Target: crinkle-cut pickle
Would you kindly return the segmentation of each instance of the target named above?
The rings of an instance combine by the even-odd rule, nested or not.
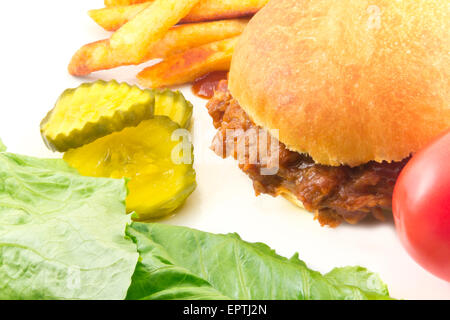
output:
[[[98,177],[120,178],[125,177],[130,179],[128,184],[129,192],[126,202],[128,213],[134,212],[133,219],[143,221],[161,217],[169,214],[183,204],[196,187],[195,174],[193,167],[193,149],[190,145],[190,163],[176,164],[181,161],[173,161],[172,155],[174,148],[179,147],[180,141],[172,139],[173,132],[181,127],[166,116],[156,116],[155,118],[144,121],[135,127],[128,127],[119,132],[108,135],[80,148],[71,150],[64,154],[64,158],[71,166],[77,169],[83,175]]]
[[[167,89],[163,90],[155,90],[155,115],[166,115],[174,121],[178,123],[182,128],[186,128],[189,126],[193,111],[193,107],[191,103],[185,99],[185,98],[180,92],[176,92]]]
[[[126,127],[138,125],[141,121],[154,117],[154,92],[150,90],[142,90],[136,86],[131,86],[125,83],[118,83],[114,81],[106,82],[101,80],[91,83],[85,83],[74,89],[67,89],[59,98],[55,106],[41,122],[41,133],[45,143],[51,150],[63,152],[69,149],[79,147],[114,132],[119,131]]]

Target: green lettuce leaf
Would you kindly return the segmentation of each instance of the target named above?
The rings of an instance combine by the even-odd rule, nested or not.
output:
[[[82,177],[62,160],[56,159],[39,159],[0,152],[0,299],[123,299],[126,295],[138,258],[135,245],[130,239],[125,237],[125,229],[131,218],[125,214],[126,185],[124,180],[105,179]]]
[[[265,244],[244,242],[237,234],[218,235],[182,227],[159,224],[130,223],[130,216],[125,215],[126,180],[82,177],[61,159],[40,159],[0,152],[0,299],[156,299],[389,299],[388,289],[377,275],[361,267],[336,268],[324,275],[310,269],[295,255],[289,259],[280,256]]]
[[[236,234],[220,235],[203,232],[187,228],[160,224],[134,223],[127,228],[127,233],[137,245],[141,257],[132,279],[132,283],[128,291],[127,299],[281,299],[285,300],[300,299],[389,299],[388,289],[378,276],[360,267],[337,268],[324,275],[310,269],[295,255],[290,259],[277,255],[274,250],[261,243],[249,243],[244,241]]]
[[[6,147],[3,143],[1,139],[0,140],[0,152],[2,152],[6,151],[7,148]]]

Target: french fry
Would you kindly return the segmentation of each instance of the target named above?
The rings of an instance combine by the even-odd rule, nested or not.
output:
[[[148,51],[149,46],[164,37],[168,30],[177,23],[190,12],[193,7],[200,1],[198,0],[155,0],[146,8],[140,12],[131,20],[125,24],[111,36],[109,43],[111,48],[116,56],[126,58],[131,62],[137,63],[145,57]]]
[[[116,31],[123,25],[134,18],[139,13],[150,5],[151,5],[151,2],[147,2],[140,4],[135,4],[124,6],[117,6],[91,10],[88,13],[91,18],[99,25],[103,28],[108,31]]]
[[[139,63],[158,58],[164,58],[170,55],[177,54],[189,49],[213,42],[240,35],[248,23],[248,19],[234,19],[230,20],[226,20],[200,23],[188,24],[172,27],[162,39],[149,47],[145,56]],[[69,73],[76,76],[82,76],[96,71],[115,68],[121,66],[135,64],[120,56],[116,56],[109,46],[109,40],[106,39],[85,45],[76,52],[69,65]]]
[[[109,43],[109,39],[106,39],[87,44],[82,47],[75,53],[70,62],[68,68],[69,73],[74,76],[85,76],[95,71],[112,68],[124,64],[126,60],[122,57],[116,57],[110,48]]]
[[[140,72],[137,77],[142,86],[150,88],[157,88],[183,84],[192,82],[199,77],[210,72],[217,71],[225,71],[229,69],[234,48],[239,37],[231,38],[211,43],[195,48],[191,49],[176,55],[170,56],[165,60],[159,63],[149,67]]]
[[[202,0],[199,4],[194,7],[185,18],[181,19],[183,23],[206,21],[244,17],[253,15],[266,5],[269,0]]]
[[[184,17],[179,22],[186,23],[207,21],[245,17],[253,15],[266,4],[269,0],[202,0]],[[152,5],[153,1],[137,4],[133,4],[126,6],[118,6],[99,9],[89,11],[90,17],[99,25],[106,30],[111,31],[115,31],[124,24],[131,20],[143,10]]]
[[[153,0],[104,0],[104,2],[105,6],[109,7],[110,6],[120,6],[134,4],[142,3],[151,1]]]

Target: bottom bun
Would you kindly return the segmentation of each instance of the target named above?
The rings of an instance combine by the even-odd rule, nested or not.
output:
[[[281,194],[285,199],[286,199],[295,205],[302,209],[306,209],[305,208],[303,204],[296,196],[289,192],[286,191]]]
[[[343,220],[340,216],[334,213],[330,212],[317,212],[317,211],[313,213],[314,215],[314,219],[318,221],[322,226],[328,226],[334,228],[340,225]],[[304,206],[302,202],[292,193],[288,191],[283,191],[280,195],[282,196],[296,206],[309,212]],[[347,221],[353,224],[357,221]]]

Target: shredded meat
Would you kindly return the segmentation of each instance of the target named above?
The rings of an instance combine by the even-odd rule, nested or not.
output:
[[[258,148],[258,154],[255,161],[250,161],[249,145],[259,143],[259,134],[266,132],[261,128],[256,126],[228,91],[227,82],[222,80],[219,84],[214,96],[207,105],[208,110],[218,131],[213,143],[212,149],[222,157],[228,156],[223,151],[231,144],[236,145],[240,139],[245,138],[245,133],[252,129],[257,131],[258,141],[245,141],[244,155],[235,151],[239,148],[234,148],[233,158],[239,159],[239,167],[252,179],[256,195],[263,193],[274,196],[290,194],[295,196],[304,206],[308,210],[315,213],[320,225],[338,226],[342,220],[355,224],[369,214],[380,220],[384,220],[383,211],[391,208],[391,201],[394,185],[401,170],[407,162],[408,158],[400,162],[384,163],[371,162],[357,167],[341,166],[328,166],[317,164],[307,155],[288,150],[285,145],[275,139],[278,146],[278,171],[274,174],[261,174],[261,169],[271,167],[271,161],[262,157]],[[231,135],[229,129],[242,130]],[[272,143],[274,138],[269,135],[268,144]],[[274,154],[268,154],[269,159]]]

